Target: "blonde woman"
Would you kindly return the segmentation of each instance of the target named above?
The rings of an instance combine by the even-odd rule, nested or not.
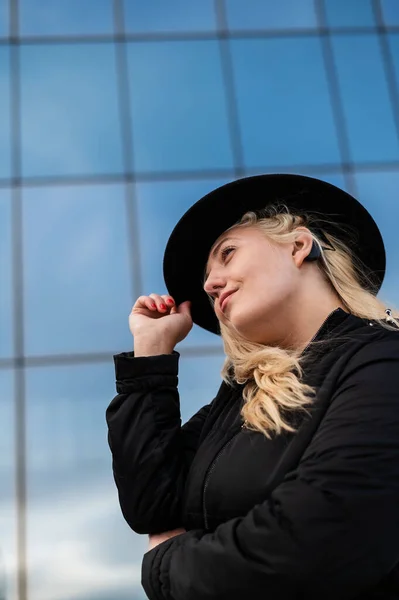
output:
[[[150,547],[142,563],[142,583],[149,600],[314,600],[390,600],[399,596],[399,324],[389,308],[377,297],[385,272],[385,255],[382,237],[372,217],[356,199],[324,181],[296,175],[265,175],[239,180],[216,189],[192,206],[177,224],[165,250],[164,275],[169,294],[139,297],[129,317],[135,352],[115,356],[117,393],[106,412],[114,473],[123,515],[134,532],[150,535]],[[173,348],[189,334],[193,322],[223,337],[226,358],[222,373],[223,381],[216,397],[181,428],[177,383],[179,354]]]

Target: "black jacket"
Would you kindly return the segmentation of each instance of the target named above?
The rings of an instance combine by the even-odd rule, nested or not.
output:
[[[304,380],[318,390],[310,415],[296,419],[297,433],[275,436],[271,441],[260,433],[241,428],[242,387],[222,384],[215,399],[181,427],[178,390],[178,354],[136,358],[130,352],[115,356],[117,393],[106,412],[114,471],[122,512],[135,533],[157,533],[183,526],[188,532],[166,541],[144,555],[141,582],[150,600],[289,600],[293,599],[330,600],[390,600],[399,598],[399,426],[399,333],[337,310],[326,321],[315,339],[325,341],[305,351]]]

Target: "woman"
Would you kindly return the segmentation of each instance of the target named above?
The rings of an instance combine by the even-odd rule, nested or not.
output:
[[[298,175],[265,175],[238,180],[215,190],[196,203],[175,226],[165,251],[164,274],[169,294],[138,298],[129,317],[136,351],[115,356],[118,395],[106,410],[114,473],[123,514],[133,531],[150,534],[150,549],[143,559],[142,584],[150,600],[318,599],[399,599],[399,322],[376,296],[385,273],[385,252],[380,233],[371,216],[354,198],[328,183]],[[178,356],[173,347],[188,335],[193,322],[222,336],[226,355],[222,384],[215,398],[181,428],[177,386]]]

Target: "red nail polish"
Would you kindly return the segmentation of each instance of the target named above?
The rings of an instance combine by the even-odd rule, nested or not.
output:
[[[162,309],[166,309],[166,305],[162,303],[161,305],[160,303],[160,308]]]
[[[173,300],[172,299],[168,299],[167,302],[169,304],[174,304]]]

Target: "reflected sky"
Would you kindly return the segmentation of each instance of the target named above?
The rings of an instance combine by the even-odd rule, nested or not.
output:
[[[11,371],[0,371],[0,492],[0,599],[2,592],[2,578],[5,578],[6,589],[9,595],[5,600],[14,600],[16,589],[16,531],[15,480],[14,417],[14,407],[13,398],[14,394],[13,375]]]
[[[143,293],[166,292],[162,274],[162,258],[168,236],[183,213],[202,195],[234,178],[230,115],[220,50],[231,50],[233,87],[246,173],[294,171],[291,165],[309,165],[300,173],[318,176],[344,188],[350,179],[345,180],[321,42],[315,31],[308,35],[254,39],[219,40],[126,43],[128,89],[117,88],[116,47],[113,43],[24,43],[18,51],[21,65],[21,154],[23,177],[54,177],[54,186],[22,188],[24,315],[24,343],[27,356],[93,352],[109,352],[109,361],[98,365],[28,368],[26,381],[28,469],[28,583],[30,600],[145,600],[140,584],[141,559],[147,548],[147,537],[132,533],[120,513],[106,436],[105,409],[115,393],[112,353],[133,348],[127,318],[133,302],[133,265],[127,219],[131,214],[138,229]],[[352,159],[363,164],[399,161],[398,138],[378,37],[373,34],[332,36],[332,46]],[[112,0],[19,0],[20,34],[32,36],[112,34],[114,30]],[[13,372],[0,369],[0,546],[7,572],[8,600],[16,600],[15,495],[15,461]],[[399,169],[365,172],[364,165],[352,176],[360,198],[382,229],[388,255],[388,271],[380,297],[399,307],[397,234]],[[127,33],[215,32],[216,18],[213,0],[197,2],[124,0],[124,22]],[[314,28],[318,25],[313,0],[279,0],[226,0],[226,21],[233,30]],[[198,358],[181,357],[179,380],[182,422],[213,398],[220,385],[222,354]],[[0,189],[0,359],[12,356],[11,220],[9,190]],[[0,179],[11,177],[9,47],[0,46]],[[128,168],[142,177],[129,183],[135,194],[137,211],[126,211],[125,184],[57,186],[57,178],[88,176],[124,176],[122,131],[132,138],[132,161]],[[327,23],[333,27],[374,26],[371,0],[324,0]],[[196,326],[178,349],[210,346],[221,351],[221,340]],[[201,172],[205,169],[225,173],[212,179],[190,175],[190,180],[143,182],[143,175]],[[399,25],[398,0],[380,0],[385,23]],[[387,34],[397,85],[399,81],[399,33]],[[7,1],[0,4],[0,36],[8,33]],[[121,97],[127,100],[132,122],[120,118]]]
[[[395,0],[381,0],[381,4],[383,16],[385,23],[389,25],[399,25],[399,3]]]
[[[11,205],[9,192],[5,190],[0,190],[0,291],[0,329],[1,333],[0,338],[0,358],[10,357],[12,352],[12,316],[11,312],[12,294],[11,246]]]
[[[212,40],[204,41],[192,41],[132,43],[128,45],[128,61],[133,125],[134,165],[138,171],[147,172],[152,170],[169,171],[233,168],[233,161],[229,133],[227,108],[218,43]]]
[[[249,167],[272,165],[318,164],[339,162],[340,158],[325,70],[322,57],[322,50],[319,38],[313,37],[279,38],[248,40],[232,40],[231,45],[241,133],[243,144],[245,165]]]
[[[122,171],[121,141],[118,111],[114,44],[70,44],[21,46],[21,83],[22,166],[23,176],[55,176],[118,173]]]
[[[371,213],[381,231],[384,240],[387,256],[387,269],[385,279],[379,295],[384,300],[399,309],[399,283],[398,279],[399,249],[397,237],[395,233],[395,224],[399,216],[398,190],[399,188],[399,172],[387,172],[383,173],[356,173],[356,181],[359,197],[364,205]]]
[[[362,0],[360,3],[356,0],[324,0],[324,4],[327,23],[330,27],[352,27],[371,26],[375,25],[374,15],[372,5],[372,0]]]
[[[113,0],[71,0],[19,0],[20,35],[68,35],[113,33]]]
[[[343,100],[344,111],[347,125],[352,160],[356,162],[391,161],[399,160],[399,141],[393,117],[393,107],[390,99],[380,50],[379,41],[377,35],[347,35],[333,36],[332,40],[334,55],[338,70],[338,79]]]
[[[124,4],[125,22],[125,31],[135,33],[151,32],[196,31],[211,31],[216,29],[216,15],[214,5],[214,0],[201,0],[201,2],[187,2],[187,0],[170,0],[166,2],[163,0],[153,0],[150,2],[144,2],[141,0],[123,0]]]
[[[253,29],[255,30],[266,29],[312,28],[317,26],[317,21],[314,0],[302,0],[299,2],[296,0],[280,0],[278,2],[259,0],[246,0],[245,3],[240,0],[228,0],[225,4],[226,9],[227,23],[232,30]],[[269,10],[265,9],[265,4],[268,4]]]
[[[9,69],[9,49],[4,46],[0,46],[0,178],[9,178],[10,176],[11,163],[10,142],[11,138],[10,119],[10,92]]]
[[[23,197],[24,252],[26,352],[33,355],[57,353],[99,352],[122,348],[131,342],[128,335],[127,320],[132,304],[124,186],[119,185],[35,188],[25,190]]]

